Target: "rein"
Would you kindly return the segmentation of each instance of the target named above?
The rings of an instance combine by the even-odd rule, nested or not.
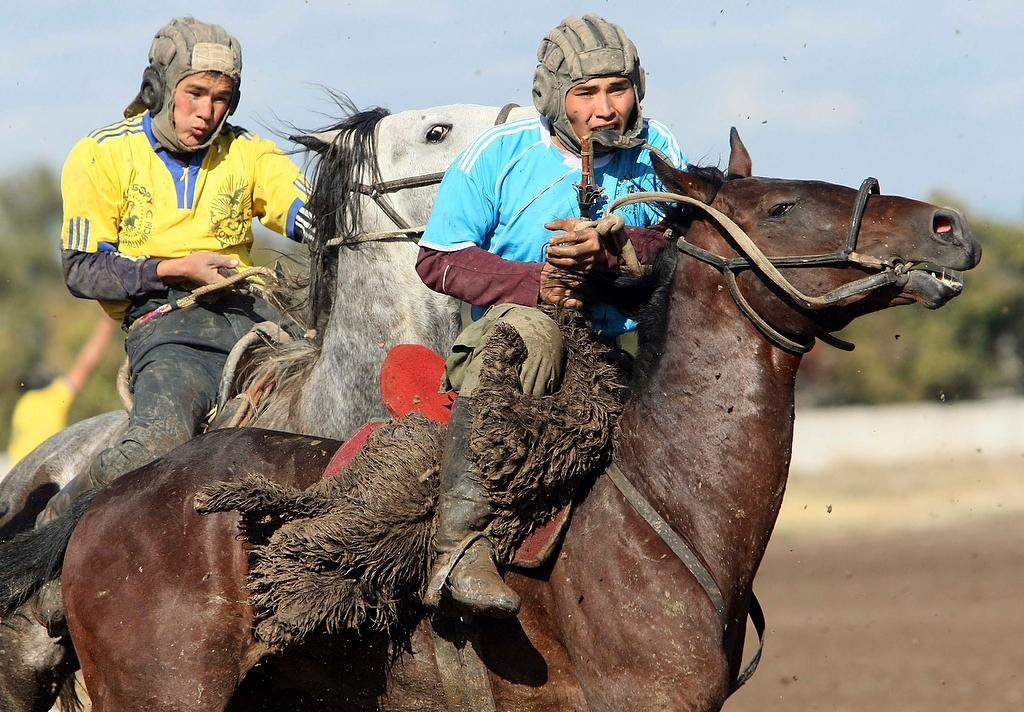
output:
[[[684,253],[713,266],[724,274],[731,295],[743,313],[774,343],[785,350],[799,354],[807,353],[815,342],[800,343],[785,336],[769,324],[751,307],[738,288],[735,275],[738,270],[755,268],[808,312],[823,309],[855,296],[865,296],[877,289],[906,279],[905,265],[855,252],[863,214],[870,195],[880,193],[877,180],[870,177],[863,181],[858,190],[844,248],[834,253],[801,256],[767,257],[732,219],[709,205],[687,196],[665,192],[644,192],[621,197],[609,204],[606,214],[622,206],[639,202],[680,203],[695,207],[706,213],[734,239],[743,255],[739,257],[725,258],[687,242],[683,236],[678,239],[677,248]],[[795,287],[779,272],[778,267],[804,267],[837,264],[853,264],[879,270],[879,273],[856,280],[820,296],[807,295]],[[843,350],[853,350],[853,345],[829,334],[814,337]]]
[[[723,638],[729,627],[728,612],[720,589],[710,573],[683,538],[674,531],[640,492],[636,489],[618,466],[611,462],[605,472],[631,506],[655,531],[683,563],[700,584],[715,607],[723,630]],[[727,696],[731,695],[750,679],[758,665],[763,651],[765,624],[763,611],[755,595],[751,589],[748,607],[748,615],[755,628],[759,642],[756,653],[730,684]]]
[[[372,232],[346,238],[336,238],[325,243],[325,247],[334,247],[344,244],[355,244],[396,239],[408,239],[421,237],[425,230],[425,225],[412,227],[394,208],[388,199],[388,195],[403,190],[441,184],[444,175],[444,171],[386,181],[382,181],[377,149],[380,123],[374,128],[373,153],[373,181],[370,185],[360,183],[354,191],[373,200],[384,214],[395,224],[398,230]],[[505,123],[511,111],[520,105],[514,103],[510,103],[501,108],[495,119],[494,126]]]

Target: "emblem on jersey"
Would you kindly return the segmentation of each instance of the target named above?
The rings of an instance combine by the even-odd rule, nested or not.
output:
[[[154,224],[154,208],[152,192],[146,187],[138,184],[134,184],[123,193],[124,212],[121,217],[118,233],[118,240],[121,250],[137,250],[146,242],[152,233]]]
[[[236,182],[225,182],[218,196],[214,199],[211,210],[211,233],[223,247],[238,245],[245,241],[252,218],[252,207],[251,194],[247,182],[240,181]]]

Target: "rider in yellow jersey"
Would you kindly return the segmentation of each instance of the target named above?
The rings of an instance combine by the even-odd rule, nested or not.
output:
[[[221,27],[188,17],[172,19],[154,38],[138,96],[125,111],[125,120],[93,132],[73,147],[62,172],[64,212],[62,261],[66,284],[75,296],[99,301],[128,334],[126,341],[134,403],[128,428],[118,443],[100,453],[85,472],[54,497],[40,516],[41,524],[60,514],[78,492],[105,484],[192,438],[216,401],[221,371],[231,348],[255,323],[270,320],[294,329],[294,324],[257,295],[243,289],[191,307],[167,311],[167,307],[195,287],[215,283],[228,274],[251,265],[252,220],[257,217],[265,226],[300,242],[308,229],[307,186],[302,172],[274,143],[226,122],[238,104],[242,62],[239,42]]]

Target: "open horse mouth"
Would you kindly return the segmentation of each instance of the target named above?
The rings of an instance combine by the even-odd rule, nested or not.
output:
[[[900,296],[919,303],[929,309],[937,309],[961,293],[964,286],[963,273],[928,262],[913,264],[904,264],[900,270],[901,278],[898,283],[903,286]]]

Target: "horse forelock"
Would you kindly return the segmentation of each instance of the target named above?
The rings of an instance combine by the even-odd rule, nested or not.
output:
[[[320,133],[334,133],[336,138],[320,154],[311,173],[312,188],[307,206],[311,215],[314,235],[310,243],[311,263],[310,298],[313,324],[319,329],[323,327],[333,304],[335,278],[338,258],[334,248],[326,247],[331,241],[339,241],[343,244],[358,234],[362,220],[362,202],[357,193],[360,184],[364,182],[375,161],[373,137],[377,126],[390,112],[386,109],[378,107],[356,112],[350,101],[338,100],[342,110],[354,112],[333,126],[323,129]]]

